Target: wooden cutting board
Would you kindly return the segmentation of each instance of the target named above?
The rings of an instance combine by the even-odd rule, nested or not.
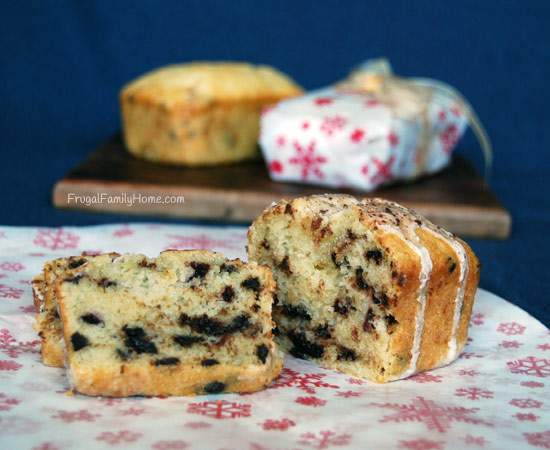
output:
[[[511,217],[469,162],[456,156],[451,165],[442,172],[416,181],[383,188],[373,193],[367,194],[346,189],[338,190],[295,184],[278,183],[271,181],[262,161],[253,161],[235,165],[205,168],[187,168],[156,164],[136,159],[125,150],[120,136],[115,136],[54,185],[53,200],[55,207],[136,214],[159,215],[187,218],[201,218],[242,222],[251,221],[270,203],[284,197],[288,198],[318,193],[349,193],[359,197],[376,196],[387,198],[413,208],[436,223],[459,235],[468,237],[507,238],[511,227]],[[147,196],[184,196],[184,204],[137,201],[130,207],[123,203],[131,198],[143,199]],[[102,195],[103,202],[82,202],[85,197],[99,199]]]

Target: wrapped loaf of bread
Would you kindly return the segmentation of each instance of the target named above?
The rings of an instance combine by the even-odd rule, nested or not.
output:
[[[456,359],[466,343],[469,320],[479,277],[478,259],[466,243],[413,212],[395,203],[379,199],[358,200],[350,196],[319,195],[278,202],[267,209],[250,227],[248,237],[248,259],[271,267],[277,285],[276,292],[278,301],[273,312],[282,346],[294,356],[313,360],[322,366],[378,382],[392,381],[447,364]]]
[[[255,66],[243,63],[192,63],[165,67],[146,74],[125,86],[120,93],[124,138],[127,149],[136,156],[152,161],[190,166],[222,164],[253,158],[258,154],[257,147],[260,113],[263,108],[286,98],[298,95],[302,92],[301,88],[288,77],[275,69],[267,66]]]

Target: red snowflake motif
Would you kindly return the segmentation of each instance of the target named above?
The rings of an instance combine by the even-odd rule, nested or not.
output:
[[[333,116],[328,116],[324,118],[321,124],[320,129],[326,136],[331,136],[335,133],[344,128],[347,122],[347,121],[344,117],[337,115]]]
[[[72,233],[59,228],[60,229],[47,229],[39,230],[37,235],[33,241],[35,245],[53,250],[70,249],[77,247],[80,237]]]
[[[440,111],[438,115],[438,119],[441,121],[445,121],[447,117],[446,111],[442,110],[443,111]]]
[[[242,417],[249,417],[251,414],[251,405],[225,401],[226,400],[218,400],[216,401],[208,401],[197,403],[191,403],[188,408],[187,412],[201,415],[218,419],[230,419]]]
[[[356,143],[358,143],[362,141],[365,135],[365,133],[363,129],[357,128],[350,134],[350,138],[351,142]]]
[[[24,313],[35,313],[36,311],[36,309],[34,305],[28,305],[26,306],[20,306],[19,309],[21,311]]]
[[[318,106],[324,106],[329,105],[333,103],[333,98],[329,97],[319,97],[315,99],[314,100],[314,104]]]
[[[543,343],[545,344],[541,344],[537,346],[537,348],[544,351],[549,350],[550,350],[550,344],[548,343]]]
[[[0,329],[0,350],[7,355],[12,358],[17,358],[20,354],[25,353],[34,353],[38,351],[36,347],[40,342],[39,340],[22,342],[17,342],[10,333],[8,329]]]
[[[471,316],[471,324],[479,326],[484,324],[484,319],[485,317],[483,313],[476,313]]]
[[[392,165],[395,161],[395,156],[392,155],[385,164],[374,156],[371,160],[376,167],[377,172],[371,178],[371,182],[375,184],[380,184],[390,179],[392,175],[391,170]]]
[[[455,390],[455,396],[464,397],[471,400],[475,400],[493,398],[494,393],[492,391],[486,390],[476,387],[470,387],[466,388],[460,388]]]
[[[540,408],[543,404],[543,403],[537,400],[526,398],[528,399],[513,399],[508,403],[518,408],[524,409],[533,408]]]
[[[94,422],[97,417],[102,417],[98,414],[92,414],[87,410],[81,409],[83,410],[72,411],[58,410],[56,414],[51,416],[50,418],[59,419],[66,423],[79,422]]]
[[[301,166],[301,176],[303,180],[308,180],[310,173],[323,180],[324,176],[321,170],[320,166],[328,161],[326,158],[322,156],[316,155],[315,141],[311,141],[309,145],[305,147],[297,142],[293,143],[297,155],[289,159],[289,164]]]
[[[304,121],[301,126],[302,129],[305,130],[309,129],[310,125],[310,124],[308,121]]]
[[[285,136],[281,135],[279,135],[276,139],[276,143],[277,147],[284,147],[286,144],[286,140]]]
[[[493,426],[492,424],[471,416],[478,411],[478,408],[468,408],[452,406],[442,406],[431,400],[418,396],[412,400],[410,404],[384,403],[385,404],[371,403],[375,406],[392,409],[397,413],[382,418],[379,422],[394,422],[398,423],[405,422],[420,422],[425,424],[428,429],[443,433],[450,429],[453,422],[459,422],[471,424],[479,424],[489,426]]]
[[[365,106],[368,108],[370,108],[378,106],[380,103],[377,99],[371,98],[365,101]]]
[[[347,381],[351,384],[358,385],[363,385],[366,383],[363,380],[355,378],[349,378],[345,381]]]
[[[287,429],[296,425],[295,422],[287,418],[284,418],[279,420],[269,419],[265,420],[261,425],[264,430],[271,430],[286,431]]]
[[[544,432],[524,433],[523,434],[529,444],[533,446],[543,448],[550,449],[550,429]]]
[[[122,443],[134,442],[138,440],[142,435],[142,433],[138,433],[127,430],[123,430],[118,432],[104,432],[97,436],[95,439],[99,441],[103,441],[110,445],[116,445]]]
[[[97,256],[102,254],[102,250],[96,250],[92,249],[90,250],[86,250],[82,252],[82,256]]]
[[[399,143],[399,138],[397,134],[392,131],[392,132],[389,133],[387,137],[389,144],[393,147],[397,146]]]
[[[0,269],[6,271],[17,272],[22,270],[26,267],[24,265],[18,262],[5,262],[0,264]]]
[[[478,436],[466,435],[464,439],[464,440],[466,444],[471,446],[475,445],[480,447],[484,447],[486,442],[484,437],[480,436]]]
[[[451,124],[441,133],[439,137],[442,144],[444,153],[449,154],[457,142],[459,135],[459,131],[457,125]]]
[[[12,287],[2,284],[0,284],[0,298],[17,299],[21,298],[22,295],[24,291],[21,289]]]
[[[184,426],[188,428],[195,429],[210,428],[211,426],[212,425],[206,422],[202,422],[196,421],[198,422],[187,422]]]
[[[307,397],[300,397],[296,398],[295,403],[297,403],[305,406],[320,407],[325,405],[326,401],[314,396],[311,396]]]
[[[500,347],[505,348],[519,348],[519,347],[524,344],[516,340],[503,340],[499,345]]]
[[[527,327],[515,322],[510,322],[508,323],[500,323],[498,327],[497,326],[497,331],[507,335],[522,335]]]
[[[165,249],[211,249],[215,248],[234,249],[240,248],[242,240],[236,236],[231,237],[227,239],[218,239],[212,238],[205,234],[197,234],[193,235],[166,235],[173,241],[166,246]]]
[[[417,374],[409,378],[410,381],[413,381],[419,383],[423,383],[434,382],[439,383],[443,380],[441,375],[434,375],[427,372],[423,372],[418,374]]]
[[[536,422],[539,418],[540,417],[532,413],[517,413],[512,417],[516,417],[517,420],[523,422],[525,421]]]
[[[180,450],[188,448],[189,444],[186,442],[182,440],[173,440],[171,441],[159,441],[155,443],[152,445],[152,449],[157,450]]]
[[[302,374],[289,368],[284,368],[279,377],[271,384],[270,388],[295,387],[309,394],[315,394],[317,388],[323,388],[338,389],[339,386],[330,384],[321,380],[327,375],[320,373],[308,373]]]
[[[130,228],[126,226],[123,227],[113,232],[113,236],[120,238],[133,235],[134,233],[134,231]]]
[[[528,357],[521,359],[511,361],[507,362],[507,365],[511,372],[510,373],[527,375],[544,378],[550,375],[550,360],[546,359],[540,359],[533,356],[528,356]]]
[[[450,108],[451,113],[457,117],[461,116],[462,113],[461,108],[455,105]]]
[[[537,388],[544,387],[544,383],[540,382],[532,381],[524,381],[519,384],[522,386],[530,388]]]
[[[0,411],[10,411],[13,406],[17,405],[21,402],[20,401],[14,398],[9,397],[5,394],[4,393],[0,393]]]
[[[332,446],[345,446],[349,444],[351,439],[351,435],[347,434],[338,434],[333,431],[325,430],[317,433],[308,432],[301,435],[298,443],[317,449],[324,449],[329,448]]]
[[[284,168],[282,163],[278,160],[273,160],[269,163],[269,167],[268,168],[270,172],[278,174],[282,173]]]
[[[336,393],[336,396],[345,398],[360,397],[364,394],[361,393],[356,391],[347,390],[349,391],[340,391]]]
[[[477,354],[473,352],[462,352],[459,356],[460,359],[468,359],[479,358],[483,358],[483,355]]]
[[[411,450],[442,450],[443,442],[437,441],[433,441],[421,438],[420,439],[410,440],[404,441],[406,440],[399,441],[399,447]]]
[[[55,444],[51,442],[45,442],[33,447],[32,450],[60,450],[60,447],[59,447]]]
[[[475,376],[479,374],[479,372],[472,370],[461,369],[458,373],[459,376]]]
[[[14,361],[6,360],[0,360],[0,371],[16,371],[23,367],[22,365]]]
[[[132,415],[133,416],[137,416],[141,415],[145,412],[145,408],[141,408],[132,406],[132,407],[129,408],[125,410],[120,411],[121,415],[126,416]]]

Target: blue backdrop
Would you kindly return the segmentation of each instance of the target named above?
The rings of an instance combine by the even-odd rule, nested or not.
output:
[[[548,81],[550,77],[550,1],[487,1],[463,0],[459,2],[415,1],[264,1],[242,0],[220,1],[133,1],[90,2],[37,1],[4,3],[1,8],[0,51],[0,149],[3,163],[0,167],[1,192],[0,225],[65,225],[137,220],[130,217],[55,211],[50,204],[51,185],[83,156],[119,128],[117,93],[122,84],[147,70],[168,63],[199,59],[243,60],[271,64],[287,72],[307,88],[316,88],[343,77],[353,65],[367,58],[384,55],[390,58],[397,74],[438,78],[455,86],[473,103],[494,142],[495,160],[491,184],[514,216],[513,238],[505,242],[471,241],[484,265],[481,285],[517,303],[549,324],[548,297],[550,289],[549,249],[550,209],[547,180],[550,167],[550,117]],[[457,149],[480,164],[481,158],[470,132]]]

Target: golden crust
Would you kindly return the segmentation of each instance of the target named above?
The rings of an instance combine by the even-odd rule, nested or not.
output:
[[[192,63],[162,68],[147,74],[128,84],[121,91],[120,97],[125,143],[130,152],[139,157],[153,161],[185,165],[206,165],[228,163],[257,157],[257,141],[259,133],[259,116],[263,108],[284,99],[301,94],[301,88],[283,74],[270,67],[236,63]]]
[[[468,336],[468,328],[471,315],[473,308],[476,292],[480,276],[480,264],[478,259],[469,245],[465,242],[459,239],[459,241],[465,249],[468,257],[469,270],[463,305],[461,312],[459,325],[457,333],[457,344],[459,353],[463,349],[466,344]]]

